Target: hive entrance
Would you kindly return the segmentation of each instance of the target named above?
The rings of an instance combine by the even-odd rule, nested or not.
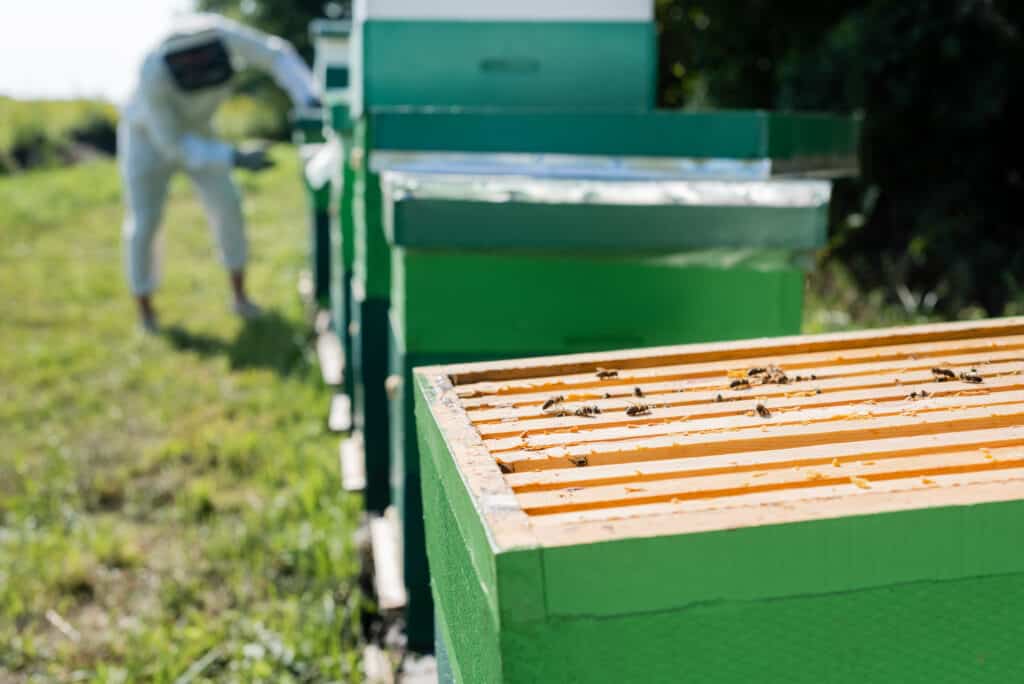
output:
[[[909,506],[933,506],[960,500],[962,486],[1024,484],[1024,325],[1001,322],[982,326],[935,326],[902,336],[889,331],[852,337],[846,348],[840,336],[755,342],[745,350],[732,344],[683,347],[680,355],[601,355],[570,363],[532,361],[526,366],[450,374],[462,408],[520,506],[536,527],[627,519],[653,514],[742,509],[756,514],[734,524],[755,524],[757,507],[831,501],[847,514],[873,512],[885,495],[899,496]]]

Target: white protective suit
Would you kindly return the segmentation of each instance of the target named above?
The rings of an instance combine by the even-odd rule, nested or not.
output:
[[[255,31],[220,16],[202,14],[179,18],[168,35],[144,58],[133,94],[123,111],[118,133],[118,153],[127,206],[124,226],[125,258],[130,287],[135,295],[148,295],[156,286],[154,238],[159,227],[171,175],[179,169],[187,173],[199,194],[217,239],[223,264],[231,271],[239,270],[246,264],[247,248],[239,194],[230,174],[234,159],[234,147],[214,138],[211,122],[218,107],[231,93],[233,78],[219,84],[188,91],[180,87],[164,58],[171,52],[220,39],[235,71],[245,66],[268,72],[298,106],[303,106],[318,97],[310,70],[287,41]]]

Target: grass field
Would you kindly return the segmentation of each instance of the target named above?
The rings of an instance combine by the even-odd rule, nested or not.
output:
[[[360,596],[355,587],[356,562],[350,541],[360,502],[339,492],[336,439],[326,432],[323,419],[329,398],[307,349],[308,329],[295,287],[306,244],[303,201],[292,148],[277,149],[278,167],[264,175],[243,177],[252,250],[251,291],[270,311],[265,319],[246,326],[228,314],[228,289],[201,211],[183,178],[174,187],[165,223],[165,281],[157,301],[167,333],[154,339],[139,335],[121,270],[119,185],[114,164],[106,162],[0,179],[0,518],[0,682],[57,682],[214,681],[352,681],[357,677],[356,642]]]

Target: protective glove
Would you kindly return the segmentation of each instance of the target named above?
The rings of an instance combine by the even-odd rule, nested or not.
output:
[[[240,168],[255,172],[262,171],[273,166],[273,161],[268,158],[264,146],[259,148],[241,149],[236,149],[234,153],[233,164],[236,168]]]

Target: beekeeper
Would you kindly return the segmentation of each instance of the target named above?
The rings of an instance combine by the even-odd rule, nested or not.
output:
[[[250,67],[269,73],[297,106],[317,106],[317,94],[309,68],[286,40],[261,33],[217,15],[203,14],[177,18],[170,32],[143,60],[133,94],[124,109],[118,132],[118,153],[126,200],[126,216],[123,228],[126,269],[130,287],[137,300],[142,327],[149,332],[157,331],[157,320],[151,299],[158,282],[156,240],[170,179],[180,169],[189,176],[200,197],[217,242],[222,262],[230,274],[234,312],[247,319],[260,315],[260,310],[246,295],[244,274],[248,253],[239,193],[230,173],[233,167],[259,171],[271,165],[263,149],[241,150],[215,138],[211,121],[220,104],[230,95],[233,78],[239,68]]]

